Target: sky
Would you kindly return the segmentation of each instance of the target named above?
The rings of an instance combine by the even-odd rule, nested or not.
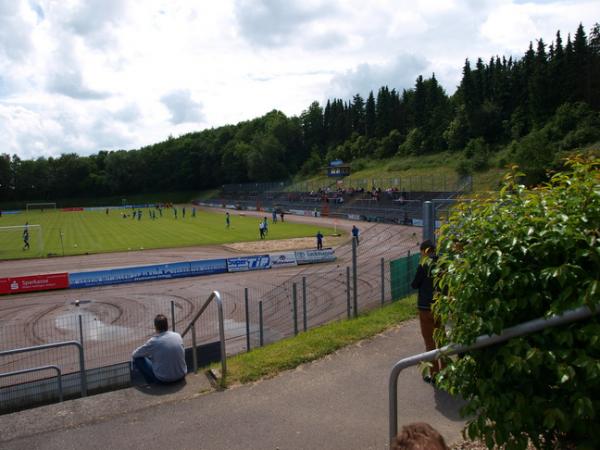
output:
[[[587,33],[600,18],[600,0],[513,0],[174,0],[0,0],[0,153],[16,154],[23,159],[57,156],[63,153],[92,154],[102,150],[134,149],[194,131],[252,119],[277,108],[288,115],[299,115],[315,100],[323,104],[328,98],[350,99],[357,92],[365,97],[383,85],[400,90],[412,88],[417,76],[434,74],[450,95],[455,91],[465,59],[487,61],[493,55],[521,57],[531,41],[542,38],[548,45],[560,29],[564,39],[582,23]]]

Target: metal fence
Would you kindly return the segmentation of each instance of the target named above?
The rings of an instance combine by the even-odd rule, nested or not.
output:
[[[400,177],[382,177],[360,178],[350,176],[338,179],[333,177],[304,181],[295,181],[288,180],[275,182],[227,184],[222,186],[222,192],[242,194],[246,193],[287,192],[308,192],[335,186],[347,188],[370,190],[376,188],[386,189],[391,188],[408,191],[452,191],[467,192],[472,190],[472,176],[461,177],[455,174],[443,174],[438,176],[424,175],[416,175]]]
[[[62,341],[74,340],[83,343],[86,369],[100,373],[105,367],[122,364],[120,376],[125,380],[128,374],[123,364],[129,361],[132,351],[154,334],[153,319],[158,312],[167,315],[177,331],[182,331],[189,323],[213,288],[221,291],[225,308],[225,336],[228,354],[234,354],[271,343],[334,320],[343,319],[354,315],[354,286],[352,262],[352,243],[348,243],[336,249],[337,262],[332,264],[299,266],[292,276],[278,275],[288,273],[285,268],[261,273],[259,281],[247,287],[224,282],[205,292],[199,288],[197,295],[166,295],[162,284],[147,284],[143,293],[133,288],[125,294],[114,288],[109,292],[121,297],[107,302],[79,300],[57,306],[41,301],[15,309],[0,309],[0,351]],[[416,249],[416,237],[412,229],[392,225],[364,224],[364,229],[357,247],[356,270],[356,296],[358,313],[392,301],[390,262]],[[39,366],[55,365],[60,367],[63,375],[78,372],[78,354],[70,349],[61,348],[32,353],[0,357],[0,373],[12,372]],[[42,398],[42,393],[32,389],[23,389],[24,385],[44,380],[56,384],[48,372],[35,372],[0,378],[0,403],[10,403],[14,398],[28,396],[23,402],[35,403]],[[201,317],[197,325],[197,339],[199,344],[218,341],[217,308],[212,304]],[[148,295],[148,286],[157,286],[155,295]],[[191,346],[191,335],[184,338],[187,347]],[[401,288],[403,293],[411,292],[407,284]],[[410,276],[406,275],[399,278],[410,282]],[[121,306],[126,300],[128,307]]]

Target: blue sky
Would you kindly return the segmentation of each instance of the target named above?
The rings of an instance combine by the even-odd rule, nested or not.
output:
[[[587,31],[600,19],[600,1],[446,0],[379,0],[368,2],[356,0],[225,0],[217,2],[193,2],[185,0],[0,0],[0,153],[18,154],[22,158],[57,156],[68,151],[86,155],[103,150],[132,149],[193,131],[254,118],[276,108],[290,115],[299,115],[314,99],[323,102],[329,97],[349,98],[359,91],[363,96],[385,84],[399,90],[412,87],[418,74],[429,76],[433,72],[450,94],[455,90],[465,58],[489,58],[494,55],[521,55],[531,41],[541,37],[549,44],[559,28],[565,36],[582,22]]]

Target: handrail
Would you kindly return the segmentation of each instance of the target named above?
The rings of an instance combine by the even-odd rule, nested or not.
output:
[[[194,317],[190,323],[184,330],[181,335],[183,338],[191,329],[192,333],[192,359],[194,372],[197,372],[198,366],[196,348],[196,338],[195,323],[213,300],[216,300],[218,308],[219,331],[221,356],[222,374],[221,384],[224,385],[226,378],[226,356],[225,341],[223,308],[221,294],[217,291],[213,291],[206,301]]]
[[[494,345],[518,337],[536,332],[546,328],[560,325],[588,318],[600,312],[600,305],[591,311],[586,305],[557,315],[553,315],[547,318],[539,318],[504,329],[500,334],[478,336],[473,344],[469,345],[450,344],[438,349],[411,356],[398,361],[393,367],[389,379],[389,439],[391,444],[397,433],[398,429],[397,418],[398,412],[397,383],[400,372],[404,369],[422,362],[435,360],[442,356],[448,356]]]
[[[16,354],[42,350],[67,346],[76,346],[79,351],[79,365],[81,384],[81,396],[84,397],[87,395],[87,383],[85,369],[84,350],[82,344],[77,341],[65,341],[61,342],[44,344],[37,346],[28,347],[4,351],[0,351],[0,357]]]
[[[48,365],[42,366],[32,368],[9,372],[4,373],[0,374],[0,378],[23,374],[52,369],[57,371],[57,379],[59,394],[59,402],[63,402],[63,396],[62,375],[61,371],[59,367],[55,365]]]

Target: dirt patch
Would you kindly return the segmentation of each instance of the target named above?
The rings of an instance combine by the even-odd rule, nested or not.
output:
[[[236,243],[223,245],[223,247],[232,250],[241,252],[258,253],[304,249],[316,248],[316,238],[312,237],[308,238],[297,238],[277,240],[271,240],[267,239],[263,240],[248,242]],[[345,237],[324,236],[323,245],[325,248],[330,247],[337,247],[349,239]]]

